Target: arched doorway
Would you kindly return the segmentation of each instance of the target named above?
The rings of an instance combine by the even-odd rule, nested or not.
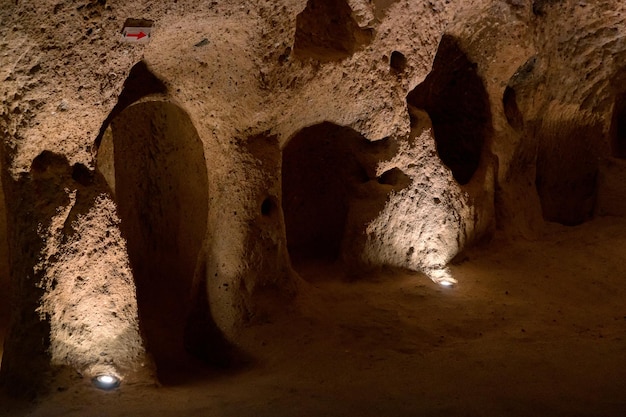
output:
[[[356,187],[370,180],[367,171],[359,160],[370,143],[361,135],[352,129],[326,122],[303,129],[294,136],[283,150],[282,179],[282,203],[285,221],[288,250],[295,267],[310,261],[320,261],[331,263],[340,258],[350,201]]]
[[[161,101],[143,101],[127,107],[111,120],[110,129],[105,130],[99,150],[98,166],[111,187],[117,202],[122,231],[127,241],[128,252],[136,283],[140,325],[148,352],[153,356],[160,381],[165,383],[174,382],[191,359],[184,349],[184,332],[188,317],[195,271],[206,230],[208,199],[208,182],[202,142],[188,115],[179,107],[172,103]]]

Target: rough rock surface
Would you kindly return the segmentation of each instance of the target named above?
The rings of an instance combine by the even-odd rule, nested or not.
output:
[[[76,372],[88,379],[109,366],[126,379],[151,380],[164,359],[184,348],[207,361],[237,345],[237,336],[243,325],[263,322],[269,313],[286,307],[303,286],[297,245],[304,247],[305,259],[319,261],[314,253],[332,248],[332,260],[357,269],[386,266],[423,270],[443,267],[472,243],[491,237],[496,229],[511,237],[536,237],[546,230],[546,221],[576,226],[598,214],[624,215],[613,194],[621,190],[610,178],[623,175],[617,164],[603,166],[598,161],[624,157],[626,146],[626,31],[626,5],[621,1],[475,0],[333,0],[124,2],[115,0],[51,1],[0,0],[0,119],[2,187],[1,267],[0,343],[5,338],[1,375],[15,391],[36,390],[47,379],[68,377],[58,369]],[[140,19],[152,28],[147,42],[124,42],[121,32],[127,19]],[[170,301],[177,313],[168,319],[158,309]],[[167,347],[160,349],[153,342],[163,336]]]

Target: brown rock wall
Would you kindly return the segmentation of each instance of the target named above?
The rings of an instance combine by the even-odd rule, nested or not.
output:
[[[296,246],[329,251],[339,261],[355,267],[389,265],[417,269],[441,268],[472,242],[493,233],[494,225],[512,235],[534,236],[542,232],[545,220],[575,225],[596,212],[598,158],[621,156],[624,82],[624,6],[621,2],[499,1],[328,1],[320,0],[177,2],[138,1],[26,2],[4,1],[0,5],[0,124],[3,188],[6,205],[8,251],[14,300],[12,330],[7,334],[1,375],[22,388],[59,365],[88,376],[108,367],[128,378],[150,378],[151,366],[144,349],[153,355],[160,370],[185,346],[207,360],[213,345],[235,345],[240,325],[261,320],[265,311],[283,308],[303,284],[291,267]],[[153,25],[149,43],[122,42],[120,31],[128,18],[151,20]],[[157,347],[154,340],[168,336],[175,348]],[[160,316],[159,305],[171,305],[172,317]],[[6,300],[6,279],[0,285]]]

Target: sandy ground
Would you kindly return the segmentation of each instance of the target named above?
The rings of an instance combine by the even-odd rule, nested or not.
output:
[[[626,249],[626,219],[605,217],[575,228],[554,227],[546,237],[536,242],[495,240],[486,247],[473,249],[463,261],[449,269],[459,283],[455,288],[439,288],[422,274],[386,271],[349,280],[335,269],[313,265],[301,270],[309,282],[291,313],[284,316],[266,317],[263,323],[243,330],[240,346],[253,358],[245,368],[222,373],[196,370],[195,378],[182,379],[179,385],[156,387],[123,385],[117,392],[100,392],[87,385],[54,388],[51,395],[32,404],[16,404],[4,399],[0,416],[64,417],[81,416],[422,416],[626,416],[626,265],[622,259]]]

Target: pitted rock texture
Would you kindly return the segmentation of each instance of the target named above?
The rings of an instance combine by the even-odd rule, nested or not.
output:
[[[619,159],[624,159],[626,5],[620,1],[440,0],[303,0],[128,2],[118,0],[46,1],[0,0],[0,149],[6,230],[0,227],[8,249],[0,251],[2,301],[11,299],[11,307],[0,310],[0,340],[5,339],[1,376],[18,387],[44,385],[59,368],[78,372],[86,380],[103,367],[114,367],[119,372],[145,380],[153,378],[149,355],[158,363],[184,349],[209,360],[216,346],[235,346],[244,325],[262,323],[270,312],[285,310],[306,285],[296,264],[300,256],[335,262],[355,270],[386,266],[423,270],[444,266],[474,242],[489,239],[497,229],[509,238],[541,236],[554,223],[578,225],[598,214],[624,215],[615,179],[624,176]],[[149,43],[124,42],[120,31],[129,18],[153,21]],[[169,348],[154,347],[159,336],[160,305],[171,302],[175,313],[165,327]],[[108,344],[98,352],[86,348],[104,332]]]

